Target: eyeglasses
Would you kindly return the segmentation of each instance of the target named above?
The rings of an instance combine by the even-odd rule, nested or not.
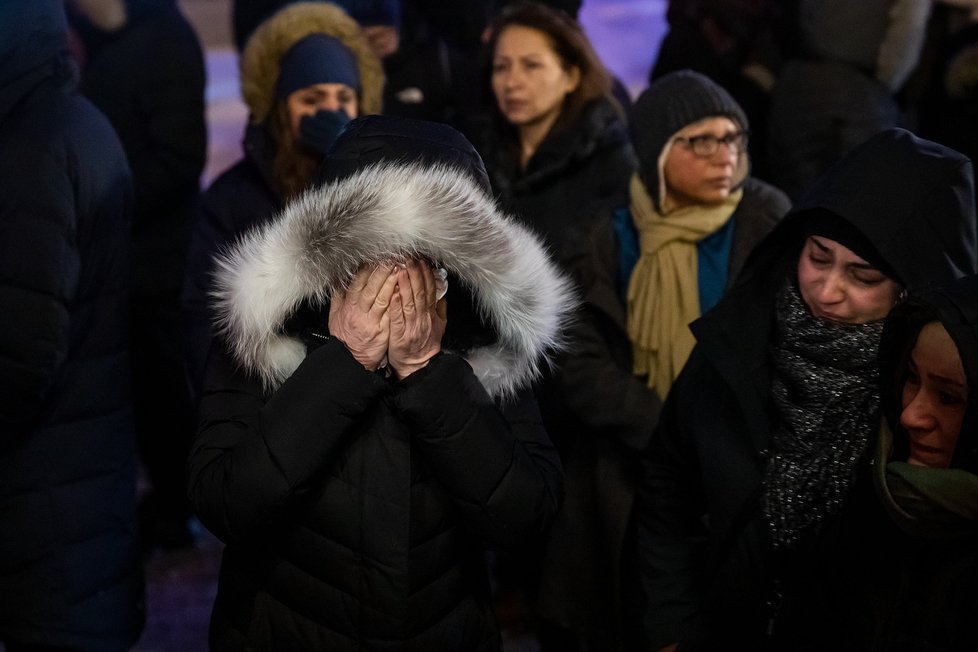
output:
[[[739,154],[745,151],[749,136],[749,131],[738,131],[719,138],[710,134],[687,137],[676,137],[674,141],[681,142],[698,157],[704,158],[713,156],[718,150],[721,142]]]

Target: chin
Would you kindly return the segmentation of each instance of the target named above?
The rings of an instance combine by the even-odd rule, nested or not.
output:
[[[949,459],[943,454],[937,451],[925,449],[922,450],[911,443],[910,454],[908,460],[909,464],[922,467],[939,469],[948,468],[949,464]]]
[[[715,206],[724,203],[730,196],[730,192],[728,188],[727,190],[717,191],[713,191],[700,197],[700,203],[707,206]]]

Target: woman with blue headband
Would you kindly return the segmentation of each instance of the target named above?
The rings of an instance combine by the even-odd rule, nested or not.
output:
[[[188,364],[193,388],[200,388],[204,363],[211,340],[211,320],[206,306],[211,280],[214,254],[249,229],[264,222],[310,184],[322,157],[343,126],[356,116],[381,112],[383,80],[382,67],[362,32],[361,26],[335,4],[319,2],[301,2],[288,5],[266,20],[251,36],[241,56],[241,91],[250,113],[243,143],[244,157],[215,180],[202,197],[198,221],[192,239],[183,299],[188,335]]]

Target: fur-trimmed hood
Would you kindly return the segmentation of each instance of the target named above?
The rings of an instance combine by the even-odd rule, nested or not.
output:
[[[460,283],[472,294],[475,310],[496,335],[495,342],[462,352],[491,396],[505,397],[534,379],[562,343],[562,335],[575,303],[570,283],[551,262],[535,235],[498,210],[493,200],[470,175],[452,166],[386,162],[366,168],[338,182],[308,191],[271,222],[245,236],[219,259],[214,288],[218,326],[239,365],[262,379],[268,387],[275,388],[293,373],[307,352],[300,338],[286,333],[283,326],[293,313],[306,304],[325,311],[332,293],[343,287],[361,265],[410,256],[423,256],[438,262],[448,271],[453,283]]]
[[[251,121],[259,125],[266,120],[274,104],[274,89],[278,78],[281,58],[296,43],[310,34],[319,33],[336,38],[354,54],[360,78],[359,109],[361,115],[380,113],[382,106],[384,75],[382,66],[363,34],[360,25],[338,6],[325,2],[297,2],[288,5],[263,22],[248,40],[240,58],[241,93],[250,111]]]

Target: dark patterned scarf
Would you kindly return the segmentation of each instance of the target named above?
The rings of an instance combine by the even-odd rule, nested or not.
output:
[[[838,511],[853,482],[856,464],[866,451],[870,435],[877,428],[879,416],[879,391],[876,355],[883,326],[882,320],[866,324],[841,324],[815,318],[807,310],[794,283],[789,281],[778,296],[776,333],[772,353],[774,371],[772,395],[779,412],[780,424],[773,434],[773,455],[766,471],[764,508],[774,547],[788,548],[809,528]]]

